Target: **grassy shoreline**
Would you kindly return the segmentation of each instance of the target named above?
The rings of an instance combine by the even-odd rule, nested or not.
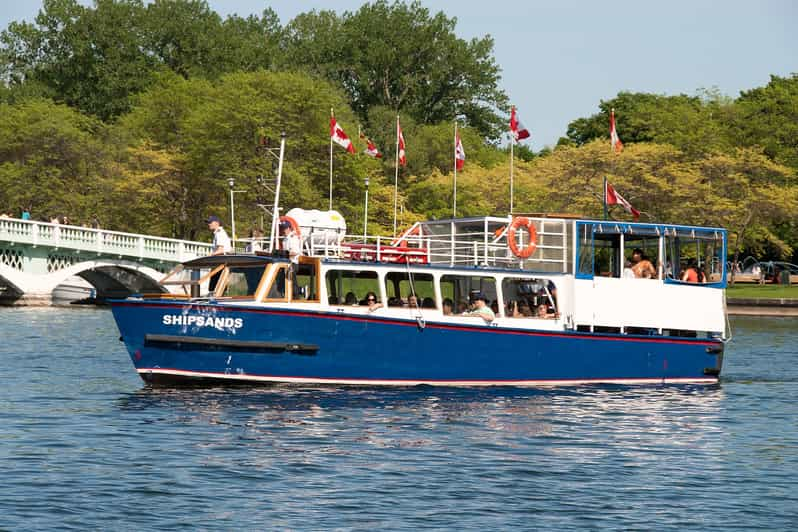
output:
[[[770,285],[742,284],[738,284],[734,286],[728,286],[726,292],[727,298],[731,299],[736,298],[744,298],[779,299],[783,298],[790,299],[798,299],[798,286]]]

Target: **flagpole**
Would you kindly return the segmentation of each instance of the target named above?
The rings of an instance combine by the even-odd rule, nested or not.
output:
[[[394,237],[396,237],[397,231],[397,213],[398,191],[398,182],[399,160],[399,116],[397,113],[396,130],[396,141],[395,174],[394,206],[393,234]]]
[[[608,220],[608,216],[607,195],[607,177],[605,176],[603,180],[603,205],[604,221]]]
[[[514,146],[515,140],[511,132],[510,137],[510,156],[511,154],[510,163],[510,211],[511,216],[513,212],[514,198],[514,185],[513,181],[514,159]]]
[[[454,142],[453,159],[454,169],[453,192],[453,218],[457,218],[457,123],[455,119],[454,124]]]
[[[329,167],[329,205],[328,210],[332,210],[332,200],[333,178],[333,137],[331,133],[330,138],[330,147],[329,154],[330,152]],[[331,108],[331,118],[334,118],[333,108]]]

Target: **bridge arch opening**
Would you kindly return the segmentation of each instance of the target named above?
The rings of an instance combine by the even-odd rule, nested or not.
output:
[[[124,298],[137,293],[165,293],[166,289],[150,276],[134,269],[118,265],[103,265],[90,268],[78,272],[73,276],[67,278],[55,287],[52,294],[54,303],[91,303],[100,304],[109,299]]]

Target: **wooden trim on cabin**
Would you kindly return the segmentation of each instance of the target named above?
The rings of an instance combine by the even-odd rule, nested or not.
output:
[[[293,287],[290,279],[290,275],[287,274],[288,267],[289,265],[284,263],[274,264],[270,281],[263,295],[263,299],[259,300],[262,302],[289,302],[289,296]],[[281,269],[286,271],[285,280],[285,290],[283,298],[269,298],[267,297],[273,284],[276,280],[278,273]]]

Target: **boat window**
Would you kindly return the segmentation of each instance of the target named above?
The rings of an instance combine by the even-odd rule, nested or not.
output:
[[[267,297],[267,299],[285,299],[286,295],[286,276],[287,266],[279,266],[277,272],[269,290]]]
[[[605,277],[620,277],[621,271],[620,234],[595,234],[593,243],[594,249],[594,275]]]
[[[328,303],[332,305],[344,304],[349,305],[367,305],[366,296],[369,292],[373,292],[379,296],[379,284],[377,272],[366,270],[361,271],[349,270],[329,270],[326,275],[327,291],[329,300]]]
[[[518,318],[527,317],[541,317],[539,313],[544,312],[547,318],[557,315],[557,292],[556,285],[552,280],[532,278],[507,278],[502,281],[502,292],[505,305],[505,316]],[[541,305],[546,308],[540,310]]]
[[[593,277],[593,235],[591,226],[588,224],[577,224],[579,238],[578,247],[579,252],[578,256],[577,277]]]
[[[447,298],[453,302],[453,310],[454,314],[460,314],[469,310],[474,296],[481,292],[486,298],[489,304],[497,315],[501,314],[497,312],[498,306],[498,299],[497,295],[496,282],[493,277],[481,276],[465,276],[445,275],[441,277],[440,283],[441,295],[446,302]]]
[[[238,266],[229,268],[226,283],[223,291],[222,296],[227,297],[254,297],[262,277],[265,269],[261,264],[257,266],[245,267]]]
[[[386,290],[389,306],[408,306],[412,304],[413,296],[419,308],[437,308],[435,297],[433,276],[430,274],[410,272],[390,272],[385,276]]]
[[[318,261],[314,259],[312,262],[304,263],[301,262],[296,268],[296,281],[297,287],[294,296],[294,300],[319,301],[318,286]]]
[[[672,228],[665,233],[665,277],[674,281],[696,283],[712,283],[725,282],[724,276],[725,268],[725,245],[722,231],[702,230],[686,228]]]
[[[622,276],[638,278],[659,278],[659,266],[661,262],[659,259],[659,236],[655,235],[638,235],[631,233],[624,234],[624,257],[623,272]]]

